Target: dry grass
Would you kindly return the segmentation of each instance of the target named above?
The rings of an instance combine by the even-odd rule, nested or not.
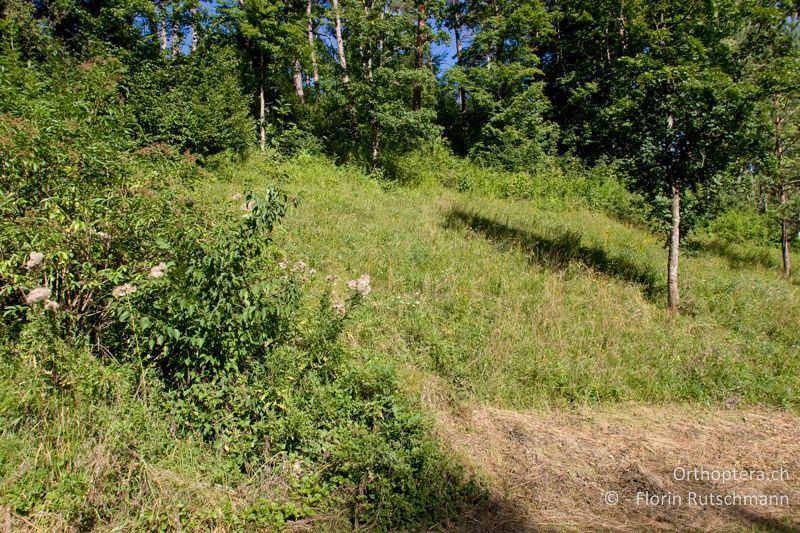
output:
[[[497,504],[495,511],[460,524],[464,531],[620,531],[624,532],[689,530],[706,531],[797,531],[800,526],[800,418],[786,412],[766,410],[721,410],[689,405],[666,405],[623,404],[612,406],[549,410],[521,413],[487,407],[456,408],[432,406],[437,415],[437,429],[445,441],[475,471],[487,477]],[[789,480],[720,482],[676,479],[674,472],[677,467],[713,470],[747,469],[768,471],[785,468]],[[700,506],[688,502],[690,491],[698,495],[786,495],[789,506]],[[636,501],[637,492],[659,496],[673,495],[672,505],[648,505]],[[619,495],[619,504],[609,506],[604,499],[609,490]],[[681,503],[674,499],[674,494],[683,497]]]

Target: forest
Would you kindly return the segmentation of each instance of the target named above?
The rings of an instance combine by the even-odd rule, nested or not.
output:
[[[12,531],[786,531],[800,530],[800,121],[800,1],[749,0],[0,0],[0,529]]]

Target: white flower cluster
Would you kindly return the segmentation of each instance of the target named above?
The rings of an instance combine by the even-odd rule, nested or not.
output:
[[[151,268],[148,274],[148,278],[155,279],[162,278],[165,274],[168,268],[166,262],[160,262],[159,264]]]
[[[132,294],[137,291],[137,287],[128,283],[115,287],[112,291],[112,295],[116,298],[121,298]]]
[[[43,253],[34,251],[30,253],[29,258],[26,264],[26,269],[32,270],[42,265],[45,257]]]
[[[39,287],[29,291],[25,296],[25,303],[29,305],[33,305],[37,303],[43,303],[44,309],[48,311],[56,311],[61,306],[55,301],[49,300],[52,293],[51,288],[43,287]],[[34,251],[29,254],[29,258],[26,264],[26,269],[31,270],[38,268],[44,263],[45,255],[41,252]]]
[[[355,280],[350,280],[348,283],[348,287],[352,290],[357,291],[359,295],[364,296],[368,295],[371,290],[370,284],[371,280],[370,275],[364,274]]]

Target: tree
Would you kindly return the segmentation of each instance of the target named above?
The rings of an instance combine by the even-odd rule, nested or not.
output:
[[[784,278],[791,274],[790,244],[792,228],[796,225],[797,209],[795,198],[800,182],[800,105],[800,18],[797,5],[772,4],[760,5],[760,9],[753,11],[753,21],[745,35],[748,41],[747,62],[744,75],[750,77],[758,86],[767,109],[769,126],[765,128],[772,148],[772,155],[768,159],[766,175],[778,199],[778,215],[781,231],[781,246]]]
[[[721,2],[715,5],[662,1],[649,4],[647,20],[653,21],[648,29],[649,43],[633,56],[621,58],[619,66],[620,82],[614,87],[611,106],[605,111],[606,121],[619,142],[617,151],[628,163],[634,187],[644,193],[663,220],[668,221],[668,309],[678,314],[680,305],[679,283],[682,201],[687,195],[700,197],[692,209],[704,209],[714,195],[716,181],[737,162],[737,158],[747,153],[749,135],[752,129],[755,91],[751,84],[734,79],[735,62],[730,61],[732,54],[723,46],[731,20],[735,20],[735,2]]]

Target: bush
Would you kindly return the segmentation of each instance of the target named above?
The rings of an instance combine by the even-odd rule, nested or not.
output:
[[[754,213],[752,210],[741,209],[735,207],[722,212],[707,224],[707,231],[723,241],[729,243],[742,244],[749,243],[766,246],[770,246],[780,240],[780,227],[772,215]]]
[[[18,328],[27,314],[26,295],[36,287],[50,289],[49,299],[67,313],[57,315],[74,330],[90,331],[94,337],[108,326],[108,304],[113,286],[154,253],[156,238],[171,231],[176,211],[186,207],[180,184],[191,181],[196,168],[164,145],[138,149],[130,137],[132,120],[120,98],[121,65],[114,60],[100,58],[79,63],[53,61],[46,68],[28,68],[6,56],[5,67],[11,75],[0,90],[15,93],[13,98],[1,98],[4,114],[0,116],[0,213],[0,305],[5,309],[3,325]],[[42,254],[43,260],[28,267],[31,253]]]

